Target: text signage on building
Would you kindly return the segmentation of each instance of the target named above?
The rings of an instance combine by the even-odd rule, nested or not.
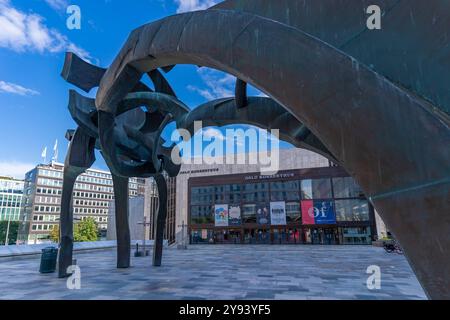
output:
[[[218,204],[220,205],[215,205],[215,212],[214,210],[215,216],[215,226],[218,226],[225,227],[229,225],[228,222],[229,215],[228,210],[228,205],[226,204]]]
[[[229,209],[229,218],[228,223],[229,221],[229,226],[240,226],[241,224],[241,211],[240,206],[230,206]]]
[[[291,172],[287,173],[281,173],[273,175],[253,175],[245,176],[244,180],[258,180],[277,179],[282,179],[291,178],[295,177],[295,173]]]
[[[271,225],[286,225],[286,210],[285,203],[284,201],[280,201],[278,202],[271,202],[270,205],[270,215]]]
[[[301,200],[302,220],[303,224],[307,225],[322,224],[336,224],[336,216],[333,201],[313,200]]]

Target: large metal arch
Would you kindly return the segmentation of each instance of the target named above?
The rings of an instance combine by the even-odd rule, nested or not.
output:
[[[433,298],[450,298],[450,253],[450,220],[445,213],[450,211],[449,191],[450,187],[450,141],[449,118],[433,110],[433,106],[395,85],[343,53],[315,38],[296,29],[271,20],[249,14],[220,10],[209,10],[173,16],[144,26],[132,32],[123,49],[103,78],[97,95],[96,104],[101,114],[114,114],[119,102],[139,80],[143,73],[161,67],[177,64],[196,64],[228,72],[260,89],[286,108],[310,129],[325,145],[362,187],[386,223],[400,241],[415,272],[428,295]]]

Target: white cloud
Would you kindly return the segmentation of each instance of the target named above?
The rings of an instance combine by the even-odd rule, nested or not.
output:
[[[49,6],[55,10],[59,11],[64,10],[69,6],[69,4],[67,0],[45,0],[45,1]]]
[[[26,163],[14,161],[0,161],[0,175],[4,176],[8,176],[20,179],[24,179],[25,175],[25,173],[33,169],[36,165],[31,163]]]
[[[46,26],[43,16],[32,13],[28,14],[18,10],[12,6],[9,0],[0,0],[0,47],[7,48],[17,52],[31,52],[46,53],[44,52],[57,53],[67,51],[72,51],[85,60],[90,62],[92,58],[88,52],[72,43],[67,37],[56,30]],[[54,4],[55,6],[58,1],[55,1]]]
[[[204,137],[208,139],[208,140],[212,140],[212,138],[214,138],[218,140],[223,141],[225,140],[225,136],[217,129],[213,128],[206,128],[208,129],[204,129],[202,133]]]
[[[0,80],[0,92],[5,92],[19,95],[23,96],[30,95],[38,95],[41,94],[37,91],[30,89],[24,87],[16,84],[3,81]]]
[[[191,11],[203,10],[207,9],[220,2],[220,0],[174,0],[177,5],[177,13],[181,13]]]
[[[234,90],[236,79],[234,76],[218,71],[204,67],[197,70],[198,74],[206,85],[207,88],[203,89],[190,85],[186,88],[191,91],[196,92],[206,99],[209,100],[213,100],[226,97],[234,97]]]

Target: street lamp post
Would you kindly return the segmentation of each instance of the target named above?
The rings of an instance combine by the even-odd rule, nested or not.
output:
[[[182,231],[181,230],[182,234],[182,238],[181,245],[178,245],[177,248],[180,249],[187,249],[187,246],[185,238],[185,227],[187,227],[187,226],[183,220],[181,225],[178,225],[178,227],[181,227]]]
[[[7,227],[5,242],[5,246],[8,246],[9,240],[9,233],[11,218],[11,213],[9,213],[9,215]]]
[[[143,256],[145,257],[147,255],[146,252],[146,227],[151,225],[151,222],[147,222],[147,218],[144,214],[143,221],[144,222],[138,222],[138,224],[142,224],[143,226]]]

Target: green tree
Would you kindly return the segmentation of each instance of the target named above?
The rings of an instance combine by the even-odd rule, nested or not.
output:
[[[18,231],[19,227],[19,222],[15,221],[11,221],[10,224],[8,238],[8,244],[12,245],[16,244]],[[8,221],[0,221],[0,245],[4,245],[5,244]]]
[[[54,225],[54,226],[51,232],[50,233],[50,239],[53,241],[51,242],[59,243],[59,235],[60,237],[59,225]]]
[[[92,218],[90,217],[74,225],[74,241],[77,242],[82,242],[97,241],[98,239],[98,227],[96,221]]]

